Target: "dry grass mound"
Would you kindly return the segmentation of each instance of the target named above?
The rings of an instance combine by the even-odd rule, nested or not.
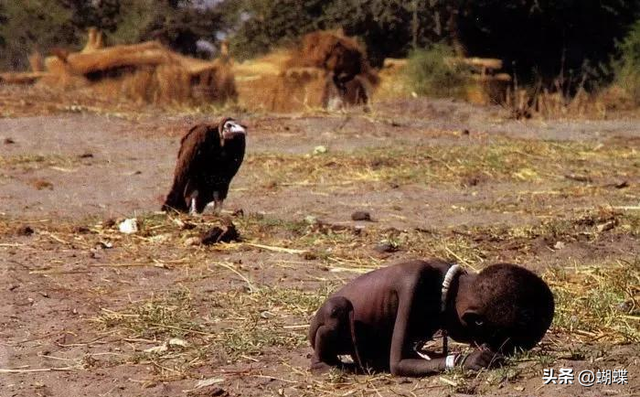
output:
[[[345,105],[363,104],[367,102],[379,81],[377,74],[368,64],[365,50],[352,38],[346,37],[339,32],[327,31],[317,31],[306,35],[302,38],[298,47],[287,51],[279,50],[259,59],[245,62],[234,66],[234,73],[237,77],[240,102],[248,108],[285,112],[325,107],[336,97]]]
[[[356,40],[342,35],[338,32],[326,31],[316,31],[303,36],[299,47],[293,51],[291,58],[287,61],[286,68],[307,67],[313,67],[323,69],[338,75],[352,78],[360,74],[371,73],[372,82],[377,82],[376,76],[372,73],[366,57],[366,53]]]
[[[44,72],[21,74],[14,80],[26,83],[36,82],[56,90],[84,89],[103,97],[117,99],[125,97],[144,103],[175,104],[196,104],[218,102],[238,99],[230,60],[224,51],[221,58],[211,61],[205,61],[181,55],[154,41],[131,45],[118,45],[104,48],[102,33],[91,28],[87,44],[83,50],[76,53],[57,48],[51,51],[53,55],[44,59]],[[32,64],[38,65],[42,62],[34,58]],[[8,81],[7,75],[2,80]]]

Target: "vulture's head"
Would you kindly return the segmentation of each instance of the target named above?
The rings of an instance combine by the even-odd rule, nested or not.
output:
[[[246,135],[246,127],[242,125],[232,118],[223,118],[220,123],[218,128],[220,139],[221,146],[224,146],[226,142],[229,142],[236,139],[244,139]]]

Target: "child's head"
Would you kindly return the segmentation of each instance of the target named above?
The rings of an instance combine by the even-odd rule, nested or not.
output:
[[[487,343],[493,350],[508,353],[512,352],[516,349],[529,349],[535,346],[542,338],[548,329],[552,321],[554,313],[554,301],[552,293],[546,283],[539,277],[525,268],[509,264],[497,264],[486,268],[478,274],[470,288],[473,297],[471,307],[462,314],[462,321],[466,325],[472,339],[478,343]]]

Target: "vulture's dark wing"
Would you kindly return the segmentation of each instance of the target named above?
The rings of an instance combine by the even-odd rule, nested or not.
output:
[[[202,168],[206,159],[207,146],[211,144],[216,139],[212,139],[207,135],[218,135],[209,134],[209,130],[216,127],[212,127],[205,125],[196,125],[189,130],[181,140],[181,144],[177,158],[172,189],[167,198],[165,203],[165,207],[181,210],[187,210],[187,205],[184,195],[186,187],[189,181],[195,178],[195,176],[203,172]]]

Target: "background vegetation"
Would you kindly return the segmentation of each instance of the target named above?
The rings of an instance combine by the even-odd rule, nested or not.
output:
[[[466,66],[462,64],[449,65],[445,59],[453,57],[455,53],[452,47],[442,44],[435,44],[431,48],[423,50],[415,50],[410,53],[409,60],[406,73],[410,80],[413,91],[420,95],[439,97],[445,97],[464,98],[470,72]]]
[[[413,50],[429,47],[435,43],[448,44],[459,55],[501,58],[505,63],[508,72],[515,74],[522,83],[557,84],[559,78],[563,84],[589,88],[616,80],[637,85],[638,45],[640,0],[481,0],[477,1],[461,0],[193,0],[27,0],[16,2],[1,0],[0,5],[0,69],[25,69],[28,52],[38,50],[45,53],[53,47],[80,47],[86,27],[96,26],[105,31],[110,43],[128,43],[155,38],[184,53],[198,54],[198,39],[206,40],[215,48],[224,37],[230,39],[234,57],[242,59],[256,56],[278,46],[290,44],[303,33],[319,29],[342,28],[346,34],[356,36],[367,46],[371,64],[381,66],[385,57],[405,57]]]
[[[618,82],[621,86],[624,86],[631,95],[637,106],[640,105],[640,20],[635,22],[633,28],[624,40],[617,46],[621,55],[616,67]]]

